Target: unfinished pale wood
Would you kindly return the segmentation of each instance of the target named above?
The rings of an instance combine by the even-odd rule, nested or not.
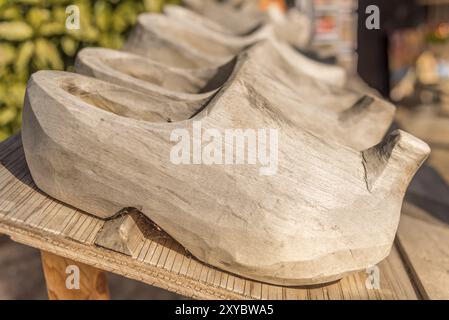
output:
[[[398,234],[399,248],[406,258],[407,262],[411,267],[413,275],[421,291],[426,299],[449,299],[449,275],[448,271],[449,261],[449,229],[447,225],[443,226],[429,223],[409,216],[403,216],[399,227]]]
[[[238,5],[234,5],[230,3],[219,3],[212,1],[205,1],[189,0],[184,3],[186,7],[174,6],[168,6],[163,10],[167,15],[172,15],[178,19],[184,18],[190,22],[201,23],[204,28],[211,29],[219,32],[236,36],[247,36],[255,33],[264,27],[271,26],[277,38],[298,48],[306,49],[310,44],[314,34],[313,29],[313,21],[305,14],[294,7],[285,12],[273,12],[269,10],[262,12],[259,3],[252,1],[244,1]]]
[[[161,14],[142,14],[138,16],[137,23],[124,46],[124,50],[150,57],[154,60],[174,67],[191,69],[209,67],[213,66],[216,67],[225,63],[232,59],[242,48],[241,44],[228,45],[215,41],[213,37],[206,29],[191,29],[182,21],[177,21]],[[163,30],[166,32],[159,32]]]
[[[287,118],[298,126],[318,134],[324,138],[336,140],[340,143],[361,150],[365,149],[379,143],[392,123],[395,111],[394,106],[374,96],[324,84],[320,79],[309,77],[313,70],[318,74],[321,68],[298,61],[293,65],[294,57],[288,58],[282,53],[288,52],[281,43],[273,41],[267,41],[255,45],[240,56],[239,62],[234,69],[234,76],[245,81],[273,105],[276,113]],[[272,63],[263,67],[265,61],[271,61]],[[302,66],[299,71],[294,65]]]
[[[185,18],[180,20],[175,17],[169,17],[159,14],[141,14],[133,31],[125,44],[124,49],[131,52],[144,56],[173,67],[191,69],[217,67],[229,61],[248,46],[263,40],[272,42],[283,57],[290,62],[293,68],[297,68],[311,77],[334,86],[344,86],[346,82],[346,75],[344,69],[337,66],[321,64],[306,57],[286,44],[278,40],[272,26],[267,26],[257,34],[244,38],[237,38],[209,29],[204,28],[202,24],[198,24]],[[261,66],[267,65],[266,59]],[[165,32],[159,32],[163,28]]]
[[[368,276],[365,272],[349,275],[340,281],[325,286],[309,287],[279,287],[233,276],[228,273],[198,262],[165,233],[155,229],[140,246],[140,253],[132,257],[94,246],[94,240],[104,221],[90,216],[49,198],[39,192],[32,182],[24,159],[20,134],[0,144],[0,197],[3,209],[5,201],[12,204],[8,210],[0,211],[0,232],[11,236],[13,240],[83,263],[172,291],[189,297],[205,299],[260,299],[265,298],[290,299],[310,299],[314,298],[333,299],[417,299],[416,293],[397,250],[393,248],[388,258],[379,264],[381,280],[379,290],[370,290],[365,286]],[[77,229],[78,221],[84,216],[89,217],[89,227],[85,228],[81,237],[73,238],[71,230]],[[28,197],[34,193],[38,193],[38,198],[50,204],[37,210]],[[28,220],[13,220],[12,218],[20,207],[31,213]],[[145,257],[150,257],[153,251],[153,259],[144,262]],[[194,269],[202,270],[200,274],[195,274]],[[164,248],[156,253],[153,248]],[[160,261],[159,265],[150,261]]]
[[[75,64],[75,72],[90,76],[133,89],[146,94],[153,95],[154,93],[166,96],[181,102],[191,105],[200,105],[212,96],[216,91],[228,78],[235,64],[235,58],[228,63],[216,68],[205,68],[194,70],[189,70],[172,67],[158,63],[150,58],[147,58],[127,52],[102,48],[85,48],[78,53]]]
[[[214,24],[214,22],[194,12],[180,6],[175,6],[173,5],[164,7],[164,14],[171,20],[182,21],[182,23],[189,26],[189,29],[194,29],[196,33],[209,36],[218,44],[241,47],[241,48],[255,43],[268,37],[273,35],[273,26],[270,24],[266,24],[261,26],[250,33],[245,35],[235,35],[225,32]],[[148,15],[148,19],[152,19],[153,15]]]
[[[230,32],[237,35],[247,34],[253,31],[259,27],[268,20],[266,16],[258,10],[237,10],[229,5],[218,4],[210,1],[188,0],[183,3],[183,4],[190,9],[200,14],[217,23]]]
[[[110,298],[108,285],[105,272],[91,266],[65,258],[59,256],[45,251],[41,251],[42,264],[48,293],[49,300],[107,300]],[[76,266],[79,271],[79,289],[68,289],[66,285],[66,280],[69,275],[66,272],[66,268],[70,266]]]
[[[209,19],[196,12],[185,7],[174,5],[166,5],[163,9],[164,14],[171,17],[184,20],[207,30],[211,30],[222,34],[239,37],[239,34],[233,34],[232,30],[227,29],[225,26],[221,25],[215,21]]]
[[[182,20],[187,23],[193,28],[201,28],[215,32],[217,38],[221,38],[224,41],[234,42],[251,41],[261,39],[270,34],[275,36],[276,38],[297,48],[306,48],[310,44],[313,33],[312,28],[312,23],[307,16],[298,10],[293,8],[289,10],[285,14],[278,16],[274,19],[269,16],[264,17],[264,21],[260,21],[260,26],[243,35],[235,34],[230,30],[205,16],[181,6],[168,5],[163,8],[165,14],[178,20]]]
[[[100,102],[94,96],[97,92],[114,91],[117,87],[77,75],[60,72],[39,72],[33,75],[28,85],[24,112],[22,133],[26,158],[34,181],[40,189],[57,199],[102,218],[110,217],[124,208],[133,207],[141,211],[203,262],[246,277],[276,284],[289,285],[322,283],[338,279],[348,273],[366,268],[384,259],[390,251],[396,231],[403,197],[410,180],[430,151],[425,143],[402,131],[393,132],[380,144],[360,152],[304,128],[292,121],[293,115],[288,114],[260,93],[251,78],[247,81],[244,70],[236,67],[241,73],[233,74],[220,91],[200,112],[188,119],[167,123],[159,113],[161,106],[148,104],[144,114],[135,112],[125,105]],[[229,128],[273,128],[279,131],[278,169],[275,175],[260,176],[258,165],[236,165],[229,169],[221,165],[175,165],[169,157],[174,144],[169,139],[174,129],[185,129],[191,136],[194,121],[200,121],[203,128],[212,128],[222,132]],[[325,119],[326,112],[320,114]]]
[[[313,73],[320,73],[320,68],[306,63],[296,62],[302,68],[296,68],[282,53],[282,45],[276,42],[266,41],[255,45],[239,55],[237,59],[207,74],[203,72],[200,80],[196,75],[177,78],[177,73],[186,74],[190,72],[177,69],[175,74],[171,69],[156,64],[146,70],[156,70],[154,78],[159,78],[157,82],[143,76],[136,78],[130,70],[139,70],[147,61],[141,57],[128,53],[106,49],[92,48],[82,50],[77,58],[76,68],[77,72],[131,88],[155,97],[160,96],[154,101],[160,101],[163,96],[169,97],[167,104],[171,105],[175,103],[179,110],[180,116],[188,117],[204,106],[208,99],[215,93],[214,88],[224,84],[231,75],[245,80],[272,103],[278,107],[277,111],[290,117],[290,121],[330,139],[334,139],[343,144],[362,150],[377,144],[383,137],[392,123],[395,110],[394,106],[374,96],[356,92],[351,90],[323,84],[319,79],[309,76]],[[214,90],[204,94],[194,94],[192,88],[201,89]],[[172,90],[166,90],[167,86],[162,83],[173,83]],[[174,92],[175,84],[180,87]],[[264,64],[267,60],[272,62],[268,65]]]
[[[96,237],[95,242],[96,245],[128,255],[132,256],[137,254],[139,248],[139,244],[145,239],[146,226],[145,222],[136,209],[128,209],[130,210],[125,210],[118,216],[106,221]]]

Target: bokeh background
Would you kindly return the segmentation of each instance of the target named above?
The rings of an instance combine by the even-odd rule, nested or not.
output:
[[[110,48],[120,48],[132,27],[136,22],[138,14],[144,12],[158,12],[162,10],[165,3],[178,4],[181,0],[42,0],[0,0],[0,142],[20,130],[22,105],[28,78],[34,72],[41,69],[72,70],[77,52],[85,46],[98,46]],[[78,5],[80,12],[80,30],[70,30],[65,27],[67,17],[66,8],[70,5]]]

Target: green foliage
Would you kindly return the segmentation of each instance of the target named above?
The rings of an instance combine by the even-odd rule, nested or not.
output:
[[[76,53],[82,48],[88,46],[98,46],[119,49],[123,44],[130,30],[136,22],[138,14],[146,11],[157,12],[162,10],[164,3],[178,4],[181,0],[0,0],[0,141],[20,129],[23,100],[27,81],[30,75],[40,69],[72,70]],[[80,30],[68,30],[65,26],[68,15],[65,8],[70,5],[78,5],[80,12]]]

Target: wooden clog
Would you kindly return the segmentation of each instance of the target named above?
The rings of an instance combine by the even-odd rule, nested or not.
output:
[[[319,64],[302,63],[301,59],[286,59],[285,54],[286,50],[279,42],[267,40],[256,44],[247,49],[238,56],[238,69],[234,60],[218,69],[199,69],[194,72],[162,65],[133,54],[107,49],[84,49],[78,55],[76,65],[77,72],[131,88],[147,94],[163,94],[188,103],[189,110],[200,107],[215,91],[201,93],[206,88],[215,90],[227,80],[231,73],[238,74],[240,78],[252,85],[276,106],[279,112],[288,115],[295,124],[346,145],[362,150],[377,144],[383,137],[392,123],[395,110],[394,106],[374,96],[354,92],[348,89],[328,85],[309,75],[316,73],[324,75]]]
[[[307,49],[312,41],[313,31],[312,21],[304,14],[298,10],[294,9],[290,9],[285,15],[275,19],[270,19],[270,17],[266,17],[265,21],[257,28],[250,33],[243,35],[235,34],[230,30],[205,16],[183,7],[172,5],[168,5],[164,7],[164,13],[168,16],[180,20],[189,24],[194,28],[199,27],[206,30],[209,30],[219,35],[222,35],[229,40],[240,41],[249,41],[260,38],[266,37],[269,33],[273,33],[277,39],[288,44],[301,49]]]
[[[235,64],[235,59],[217,68],[205,68],[193,70],[171,67],[129,52],[103,48],[84,48],[77,55],[75,65],[75,71],[78,73],[104,80],[136,90],[143,93],[152,94],[155,92],[184,101],[199,101],[209,98],[227,79],[232,71]]]
[[[255,30],[266,22],[267,18],[264,14],[257,10],[237,10],[230,5],[214,3],[210,1],[194,0],[187,0],[182,3],[189,9],[204,16],[218,24],[235,35],[243,35],[248,34]]]
[[[172,108],[166,108],[167,102],[154,96],[151,103],[139,98],[141,94],[122,87],[79,75],[64,72],[40,71],[32,76],[27,87],[22,136],[26,159],[36,185],[50,196],[100,217],[107,218],[128,207],[137,208],[178,241],[197,258],[212,265],[252,279],[283,285],[298,285],[322,283],[341,278],[346,273],[363,269],[376,264],[388,255],[396,233],[403,196],[411,178],[429,153],[428,145],[401,130],[394,132],[378,145],[362,151],[346,146],[295,123],[290,116],[239,72],[233,74],[211,101],[194,115],[180,115]],[[266,148],[270,161],[253,163],[237,157],[234,164],[206,163],[208,146],[231,130],[242,129],[260,133],[264,129],[268,134],[257,150]],[[182,157],[183,165],[171,159],[187,141],[192,148]],[[222,148],[234,147],[234,141],[223,139]],[[247,141],[248,157],[256,146]],[[213,160],[218,160],[219,149],[215,148]],[[202,134],[214,132],[207,140]],[[196,135],[200,132],[201,145]]]
[[[201,24],[188,23],[184,21],[158,14],[143,14],[138,17],[137,24],[124,46],[124,50],[150,58],[155,61],[165,64],[172,67],[191,69],[218,67],[226,63],[249,46],[263,40],[272,42],[285,59],[289,60],[294,67],[314,78],[334,86],[344,86],[346,82],[346,74],[343,68],[336,66],[322,64],[306,57],[286,44],[278,40],[272,29],[269,27],[259,35],[250,38],[240,39],[204,28]],[[160,32],[162,28],[164,32]]]

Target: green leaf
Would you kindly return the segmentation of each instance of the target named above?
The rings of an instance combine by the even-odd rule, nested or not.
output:
[[[9,130],[6,128],[0,128],[0,141],[6,140],[11,134]]]
[[[120,34],[116,33],[105,33],[107,34],[102,34],[99,40],[99,45],[102,47],[110,48],[114,49],[118,49],[122,47],[124,42],[124,39]]]
[[[64,52],[67,56],[73,56],[75,55],[78,48],[78,41],[74,39],[69,36],[64,36],[61,40],[61,46]]]
[[[146,10],[152,12],[161,12],[163,8],[164,1],[162,0],[144,0],[144,5]]]
[[[38,33],[41,36],[49,37],[57,35],[61,35],[65,34],[66,30],[65,25],[58,22],[47,22],[49,23],[45,23],[39,28]]]
[[[36,7],[32,7],[27,13],[26,16],[26,20],[29,24],[29,25],[35,29],[39,28],[42,24],[42,23],[46,22],[50,20],[51,13],[49,10],[41,8]]]
[[[8,90],[7,103],[17,108],[21,108],[23,103],[25,93],[26,89],[26,83],[20,82],[16,82],[18,83],[13,83],[9,88]]]
[[[9,6],[11,7],[7,7],[0,10],[0,19],[3,20],[21,20],[22,18],[22,14],[20,8],[17,6]]]
[[[66,11],[66,7],[58,6],[54,6],[52,9],[51,16],[52,14],[52,21],[61,23],[65,25],[65,23],[67,16]]]
[[[4,126],[9,123],[13,121],[17,113],[15,108],[11,108],[5,108],[0,110],[0,126]]]
[[[31,38],[33,34],[33,30],[27,23],[20,21],[14,21],[10,22],[4,22],[0,23],[0,39],[12,41],[22,41],[27,40]]]
[[[19,77],[28,77],[29,73],[28,71],[29,65],[30,62],[34,52],[34,43],[31,41],[27,41],[22,44],[18,49],[18,53],[17,58],[15,62],[15,71]],[[24,79],[25,81],[28,79]]]
[[[10,64],[14,61],[16,52],[14,46],[10,44],[6,43],[1,43],[0,46],[0,66],[6,66]]]
[[[108,2],[104,1],[96,1],[94,7],[94,13],[96,26],[97,26],[99,30],[104,32],[110,29],[112,18],[112,8],[110,4]]]
[[[33,58],[33,62],[37,70],[38,69],[45,69],[62,70],[64,69],[64,65],[59,53],[55,45],[51,42],[43,38],[38,38],[35,43],[35,53]]]

